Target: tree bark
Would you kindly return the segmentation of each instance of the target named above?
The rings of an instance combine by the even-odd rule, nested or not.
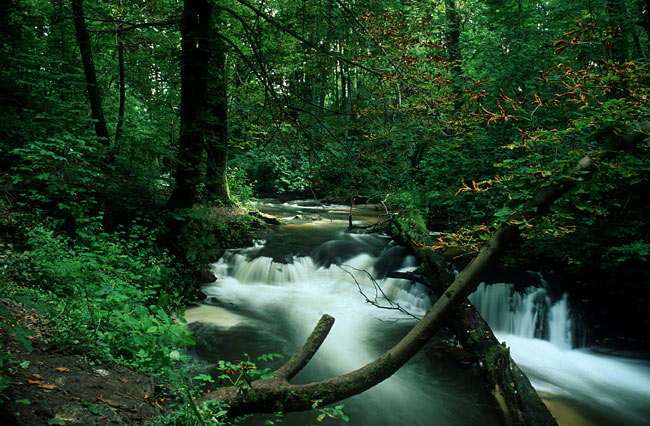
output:
[[[71,5],[73,14],[73,18],[77,39],[79,45],[84,71],[88,96],[91,108],[91,113],[97,137],[104,145],[109,145],[110,141],[102,106],[102,100],[100,91],[97,82],[96,72],[92,52],[89,34],[86,26],[85,17],[83,9],[83,0],[72,0]]]
[[[338,401],[362,392],[379,383],[392,375],[424,346],[466,300],[467,296],[475,290],[486,271],[491,268],[507,247],[520,233],[519,227],[506,224],[496,231],[481,249],[479,253],[442,294],[438,300],[402,340],[374,361],[356,370],[338,377],[314,383],[295,385],[280,377],[270,380],[259,380],[252,383],[250,388],[229,387],[209,394],[203,397],[203,401],[216,400],[224,401],[230,405],[229,415],[233,416],[261,412],[292,411],[307,410],[311,408],[312,401],[318,399],[325,405]],[[532,199],[525,204],[522,212],[512,219],[530,218],[544,211],[575,184],[571,180],[540,188]],[[551,415],[541,420],[525,419],[519,424],[532,425],[557,425]],[[580,171],[590,169],[592,161],[586,156],[579,163],[575,170]]]
[[[219,200],[227,203],[230,202],[230,192],[227,177],[228,147],[228,114],[227,91],[227,77],[225,47],[220,39],[210,34],[210,65],[208,69],[210,73],[210,79],[208,83],[208,91],[209,95],[206,122],[205,148],[207,153],[205,182],[209,198]]]
[[[125,98],[126,94],[125,77],[124,47],[121,32],[117,32],[118,63],[119,81],[119,104],[115,134],[114,143],[117,144],[122,135],[123,124],[125,116]]]
[[[209,13],[209,6],[207,0],[185,0],[181,21],[181,101],[179,145],[175,178],[175,185],[167,205],[168,210],[191,208],[196,200],[198,185],[201,181],[201,172],[200,168],[204,146],[204,123],[202,118],[205,116],[207,107],[207,75],[209,56],[209,52],[207,40],[210,24]]]

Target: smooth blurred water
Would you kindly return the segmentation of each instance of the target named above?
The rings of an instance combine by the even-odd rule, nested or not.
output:
[[[573,410],[580,411],[587,420],[579,424],[635,426],[650,425],[650,362],[646,360],[620,357],[602,354],[582,347],[584,340],[566,294],[556,300],[548,293],[548,283],[541,279],[540,287],[529,287],[517,292],[513,283],[482,284],[469,298],[490,325],[500,341],[505,341],[510,348],[512,357],[527,375],[538,392],[547,398],[571,406]]]
[[[281,353],[287,359],[301,346],[322,314],[327,313],[337,318],[332,331],[315,357],[292,382],[303,383],[325,379],[351,371],[374,359],[406,334],[415,320],[400,311],[375,307],[368,300],[387,308],[391,307],[375,284],[396,304],[413,314],[422,316],[432,302],[428,290],[418,284],[386,278],[387,272],[416,269],[415,259],[384,236],[346,234],[348,207],[299,203],[267,204],[265,209],[288,220],[288,224],[277,227],[253,247],[228,253],[212,267],[218,281],[203,288],[208,303],[186,311],[199,340],[197,355],[208,369],[220,359],[237,360],[247,353],[254,357],[266,353]],[[512,356],[530,377],[533,384],[554,410],[566,412],[562,426],[595,425],[650,425],[650,362],[610,356],[583,349],[570,349],[582,341],[567,295],[554,299],[543,285],[516,291],[514,283],[484,285],[470,298],[501,339],[510,347]],[[475,367],[462,365],[428,346],[394,376],[372,389],[343,402],[353,425],[383,426],[476,425],[502,425],[504,420],[487,391],[481,374]],[[286,414],[283,425],[315,425],[316,412]],[[376,212],[367,209],[354,212],[354,217],[369,221]],[[263,417],[257,416],[245,421],[245,425],[262,425]],[[304,218],[315,211],[322,212],[313,220]],[[278,367],[284,361],[276,361],[271,367]]]
[[[378,308],[366,300],[385,307],[391,306],[381,292],[404,309],[416,315],[423,315],[431,303],[428,291],[418,284],[384,277],[390,271],[415,269],[415,258],[383,236],[347,234],[347,216],[333,221],[326,220],[284,225],[251,248],[229,252],[212,267],[218,281],[202,288],[212,305],[188,310],[188,314],[195,322],[191,325],[201,340],[196,354],[208,364],[221,359],[240,360],[244,351],[254,357],[266,353],[282,353],[287,360],[302,345],[323,313],[335,316],[336,321],[326,341],[306,368],[292,380],[296,384],[326,379],[354,370],[373,360],[401,339],[416,321],[398,310]],[[434,352],[429,346],[392,377],[370,390],[343,402],[353,425],[393,426],[458,425],[500,425],[502,417],[485,387],[479,371],[473,367],[460,365],[452,359]],[[316,424],[316,412],[287,414],[283,424],[292,425]],[[263,423],[259,416],[244,423],[254,425]]]

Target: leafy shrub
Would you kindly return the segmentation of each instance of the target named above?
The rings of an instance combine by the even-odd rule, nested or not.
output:
[[[174,279],[174,271],[165,257],[151,250],[99,232],[90,237],[75,242],[39,225],[28,233],[31,249],[20,256],[14,268],[24,269],[22,276],[25,284],[41,288],[41,298],[50,308],[50,315],[58,328],[56,338],[59,344],[82,348],[98,358],[115,361],[150,371],[173,365],[180,357],[180,349],[194,342],[189,331],[175,320],[167,311],[173,306],[172,299],[181,297],[170,284]]]
[[[231,201],[236,204],[241,205],[250,201],[254,198],[253,189],[253,185],[257,182],[250,182],[244,169],[237,167],[228,167],[227,172],[227,177],[230,190]]]

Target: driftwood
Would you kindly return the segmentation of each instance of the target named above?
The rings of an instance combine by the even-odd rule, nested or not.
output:
[[[249,211],[248,213],[249,215],[259,219],[268,224],[278,225],[282,223],[274,216],[262,212],[256,211]]]

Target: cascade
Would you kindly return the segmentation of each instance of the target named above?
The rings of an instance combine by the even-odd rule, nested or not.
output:
[[[322,314],[327,312],[336,318],[333,329],[314,358],[293,380],[296,384],[319,380],[348,372],[365,364],[396,343],[416,321],[401,312],[374,307],[367,299],[386,305],[377,283],[388,298],[413,314],[422,316],[431,304],[431,295],[422,285],[403,280],[385,278],[388,271],[412,271],[417,267],[415,259],[402,248],[382,237],[373,235],[355,235],[344,232],[347,224],[347,206],[326,209],[334,220],[293,223],[281,227],[251,248],[227,252],[212,268],[218,280],[202,288],[209,302],[187,310],[187,317],[200,342],[196,355],[208,371],[219,359],[236,360],[245,352],[254,357],[265,353],[280,353],[289,357],[301,346]],[[568,296],[553,297],[546,282],[540,278],[541,286],[524,288],[513,283],[482,285],[470,298],[492,327],[500,341],[505,341],[514,358],[549,404],[558,404],[580,415],[581,420],[560,421],[560,426],[650,426],[650,361],[605,355],[583,347],[581,334]],[[428,346],[392,377],[370,390],[342,402],[353,423],[360,426],[500,425],[505,423],[487,391],[479,370],[471,366],[462,366]],[[297,426],[315,423],[315,413],[288,413],[282,424]],[[289,219],[310,206],[273,204],[276,214]],[[264,419],[252,417],[241,426],[262,424]]]
[[[490,325],[498,339],[510,347],[512,357],[524,371],[537,391],[541,393],[551,405],[560,400],[562,405],[587,413],[584,418],[568,420],[565,424],[596,425],[650,425],[650,409],[646,401],[650,400],[650,364],[647,360],[607,356],[584,347],[586,339],[578,326],[580,321],[572,311],[568,295],[564,293],[560,299],[551,297],[548,284],[540,275],[540,287],[530,286],[521,290],[513,283],[481,284],[469,299]]]
[[[496,333],[508,334],[531,339],[536,338],[550,341],[555,346],[561,349],[569,349],[581,345],[584,341],[584,337],[579,334],[576,326],[578,322],[570,310],[568,295],[565,293],[560,300],[553,300],[548,291],[548,285],[542,278],[540,287],[531,286],[520,292],[515,290],[515,284],[506,283],[480,284],[478,288],[469,298],[470,300]]]

